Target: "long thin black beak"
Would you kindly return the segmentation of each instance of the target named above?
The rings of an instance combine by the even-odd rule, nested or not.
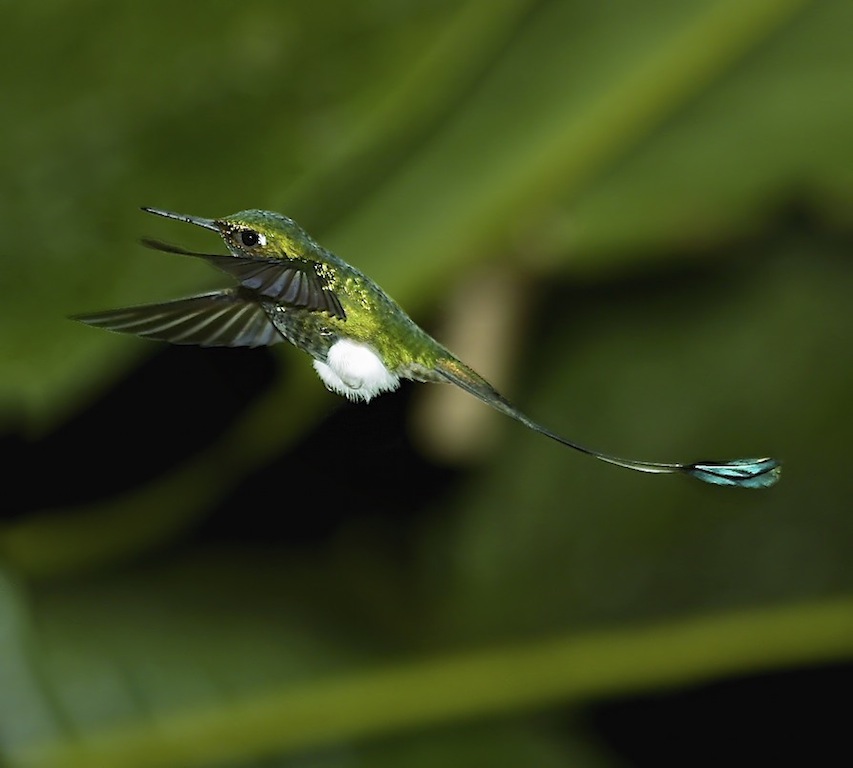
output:
[[[141,210],[156,215],[189,223],[220,233],[221,231],[215,220],[192,216],[149,207],[142,207]]]

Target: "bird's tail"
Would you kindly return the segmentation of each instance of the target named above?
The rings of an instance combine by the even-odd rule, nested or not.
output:
[[[454,358],[444,357],[435,364],[435,372],[443,379],[459,387],[485,403],[547,437],[575,450],[605,462],[629,469],[652,474],[684,474],[714,485],[754,488],[764,488],[772,485],[780,478],[781,466],[777,460],[768,457],[753,459],[739,459],[727,461],[706,461],[691,463],[662,463],[622,458],[588,448],[559,435],[530,419],[514,406],[477,373]]]

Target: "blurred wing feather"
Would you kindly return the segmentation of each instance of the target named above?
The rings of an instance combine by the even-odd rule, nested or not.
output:
[[[267,298],[291,307],[325,312],[334,317],[345,319],[346,315],[336,294],[328,288],[325,280],[317,274],[314,264],[307,261],[289,259],[277,260],[254,259],[221,256],[207,259],[215,266],[232,275],[244,286]]]
[[[90,325],[113,331],[127,333],[178,344],[205,346],[248,347],[267,346],[284,340],[270,320],[261,304],[241,289],[214,292],[163,303],[131,307],[77,316],[73,318]]]
[[[243,257],[201,253],[149,238],[143,238],[142,243],[147,247],[160,251],[202,258],[235,278],[245,287],[265,297],[294,308],[302,308],[312,311],[322,311],[340,319],[346,319],[346,315],[337,296],[329,287],[325,279],[318,274],[315,264],[309,260],[288,258],[275,259]]]

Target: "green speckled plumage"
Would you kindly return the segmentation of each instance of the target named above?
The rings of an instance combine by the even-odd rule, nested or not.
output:
[[[298,258],[313,262],[317,274],[325,284],[325,289],[336,296],[345,314],[343,318],[310,309],[301,309],[274,302],[266,306],[272,321],[287,340],[317,359],[324,359],[332,343],[342,336],[370,345],[390,370],[405,378],[435,379],[431,373],[438,359],[450,354],[427,334],[370,278],[321,246],[296,223],[284,215],[258,210],[247,210],[222,219],[225,229],[238,232],[247,227],[265,236],[267,243],[259,252],[266,258],[274,260]],[[238,258],[246,252],[239,243],[229,242],[226,236],[226,243],[234,256]]]
[[[92,325],[176,343],[209,346],[263,346],[286,340],[311,355],[318,373],[329,388],[354,399],[368,400],[380,392],[394,390],[400,378],[452,383],[533,430],[571,448],[614,465],[652,474],[681,473],[714,485],[754,488],[766,488],[779,480],[780,462],[769,458],[745,459],[721,462],[663,463],[626,459],[588,449],[532,421],[511,404],[486,381],[426,333],[374,281],[321,246],[290,218],[268,211],[248,210],[218,219],[207,219],[148,208],[146,212],[194,224],[220,234],[231,255],[197,253],[151,240],[144,242],[159,250],[201,257],[236,278],[239,286],[170,302],[97,313],[77,318]]]

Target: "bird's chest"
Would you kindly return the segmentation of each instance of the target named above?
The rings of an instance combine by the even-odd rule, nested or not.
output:
[[[333,326],[329,318],[324,314],[270,303],[265,308],[270,319],[278,331],[287,341],[317,359],[324,360],[330,348],[340,336],[339,330]]]
[[[320,313],[278,306],[269,307],[268,313],[274,325],[287,340],[313,357],[315,369],[327,388],[352,400],[368,401],[382,392],[395,390],[399,385],[400,376],[390,370],[374,346],[367,341],[371,335],[363,323],[337,320]]]

